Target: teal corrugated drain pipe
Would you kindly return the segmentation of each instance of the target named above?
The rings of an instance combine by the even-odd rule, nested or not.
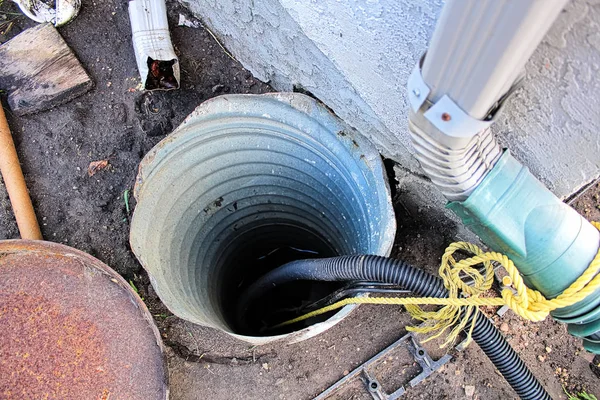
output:
[[[493,250],[507,254],[513,261],[529,287],[537,290],[549,299],[557,297],[585,271],[598,251],[600,235],[592,225],[552,193],[507,151],[502,151],[490,129],[494,119],[511,93],[518,87],[526,63],[569,0],[526,0],[511,2],[501,2],[493,0],[450,0],[444,5],[426,54],[415,67],[408,81],[408,98],[410,105],[409,128],[416,155],[424,171],[449,202],[448,207],[461,217],[462,221]],[[554,310],[551,314],[556,320],[569,324],[569,333],[584,338],[584,345],[587,350],[600,354],[600,289],[572,306]]]
[[[548,299],[555,298],[573,283],[587,268],[598,251],[600,240],[600,233],[586,220],[552,193],[506,150],[502,152],[489,128],[490,121],[480,121],[480,126],[469,121],[471,117],[454,104],[453,114],[448,114],[448,119],[468,121],[461,126],[485,129],[470,136],[471,132],[462,132],[463,136],[446,135],[431,123],[432,110],[439,112],[430,104],[425,103],[417,110],[410,113],[409,125],[416,155],[426,173],[449,201],[448,207],[456,213],[467,227],[481,238],[492,250],[506,254],[512,259],[528,286],[539,291]],[[555,310],[551,314],[555,319],[569,325],[568,329],[571,334],[583,338],[584,349],[600,355],[600,289],[587,298],[571,306]],[[442,106],[447,107],[452,100],[446,96]]]
[[[537,289],[547,298],[555,298],[567,288],[585,271],[597,252],[600,240],[599,232],[585,219],[553,194],[522,165],[507,150],[481,183],[465,201],[448,203],[448,207],[461,217],[463,223],[495,251],[507,254],[515,263],[528,286]],[[556,310],[551,314],[555,319],[569,324],[569,333],[584,338],[584,347],[591,352],[600,353],[600,341],[597,337],[600,332],[600,289],[593,294],[572,306]]]

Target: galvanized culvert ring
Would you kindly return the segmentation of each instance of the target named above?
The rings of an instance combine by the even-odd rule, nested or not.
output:
[[[167,400],[168,396],[168,379],[166,362],[160,335],[147,308],[124,279],[109,267],[87,254],[66,246],[42,241],[8,240],[0,242],[0,390],[0,399],[61,399],[68,400],[91,399]]]
[[[268,336],[239,335],[227,311],[254,270],[256,251],[268,251],[269,247],[286,246],[317,250],[324,255],[372,254],[388,256],[394,240],[396,225],[385,171],[379,154],[369,142],[311,98],[297,93],[260,95],[224,95],[203,103],[170,135],[158,144],[141,162],[135,192],[137,204],[132,220],[130,240],[133,251],[149,274],[157,294],[173,313],[191,322],[216,328],[252,343],[259,344],[286,337],[291,342],[314,336],[337,323],[352,310],[353,306],[346,307],[329,319],[288,335]]]

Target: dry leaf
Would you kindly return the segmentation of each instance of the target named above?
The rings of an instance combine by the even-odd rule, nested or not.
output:
[[[91,177],[97,173],[98,172],[108,167],[109,163],[108,160],[100,160],[98,161],[94,161],[89,164],[88,169],[88,176]]]

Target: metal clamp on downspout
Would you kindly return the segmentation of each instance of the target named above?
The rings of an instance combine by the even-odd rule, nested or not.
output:
[[[420,112],[422,107],[426,106],[422,111],[425,118],[446,136],[458,138],[465,137],[473,137],[478,133],[490,127],[493,121],[492,116],[496,116],[490,114],[483,120],[476,119],[464,111],[447,95],[442,96],[439,100],[433,103],[427,99],[431,90],[423,79],[421,72],[421,62],[414,67],[407,84],[409,100],[412,112],[416,113]],[[508,96],[502,96],[502,103],[506,100]],[[499,106],[494,109],[499,110]],[[515,92],[512,89],[510,93]]]
[[[502,110],[508,99],[513,94],[521,87],[524,79],[524,73],[522,73],[503,96],[491,108],[484,119],[480,120],[471,116],[456,104],[448,95],[444,95],[441,99],[434,103],[428,100],[431,90],[423,78],[421,71],[422,62],[425,56],[421,60],[413,69],[407,83],[408,97],[412,112],[418,113],[424,105],[426,106],[423,112],[425,117],[441,132],[448,136],[455,137],[471,137],[484,130],[490,127]]]
[[[409,121],[412,142],[422,167],[427,174],[449,200],[458,201],[466,199],[500,157],[501,151],[489,129],[493,121],[492,114],[482,121],[469,115],[446,94],[434,103],[428,98],[431,90],[422,77],[421,62],[413,69],[408,82],[408,96],[411,107]],[[498,105],[495,110],[500,110]],[[502,100],[506,100],[506,95]]]

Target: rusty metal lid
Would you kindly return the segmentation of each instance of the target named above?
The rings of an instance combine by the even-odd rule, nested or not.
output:
[[[40,241],[8,240],[0,243],[0,399],[38,399],[143,400],[164,399],[168,397],[167,370],[159,333],[147,308],[122,277],[98,260],[82,252],[63,245]]]

